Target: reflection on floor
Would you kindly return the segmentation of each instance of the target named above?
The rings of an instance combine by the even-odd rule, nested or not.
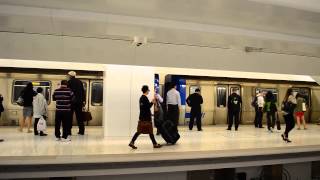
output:
[[[17,131],[17,128],[9,127],[0,127],[0,137],[6,140],[0,144],[1,149],[0,156],[42,156],[79,155],[121,154],[147,153],[178,152],[203,151],[236,150],[270,148],[293,147],[303,147],[311,145],[320,145],[320,126],[314,125],[309,125],[307,130],[293,130],[290,135],[290,138],[293,142],[289,144],[282,141],[280,136],[284,129],[270,133],[265,129],[257,129],[252,126],[241,126],[238,131],[226,131],[226,126],[209,126],[203,127],[204,131],[200,132],[195,130],[190,131],[185,127],[180,127],[181,138],[177,145],[171,146],[165,146],[160,149],[152,149],[151,142],[147,135],[141,135],[136,143],[138,149],[133,151],[127,146],[131,137],[107,138],[103,138],[103,131],[102,127],[87,127],[87,135],[83,136],[72,136],[72,142],[60,142],[56,141],[53,132],[53,128],[48,129],[49,136],[45,137],[34,136],[32,133],[29,134],[25,132],[21,133]],[[159,143],[165,143],[161,136],[156,137]],[[76,134],[78,128],[74,127],[72,132]]]

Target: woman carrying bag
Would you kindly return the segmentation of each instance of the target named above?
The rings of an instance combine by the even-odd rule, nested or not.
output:
[[[290,88],[289,88],[286,93],[285,97],[282,103],[282,107],[283,117],[284,117],[286,126],[285,131],[281,136],[284,141],[289,143],[292,141],[290,140],[289,139],[289,132],[293,129],[295,125],[294,115],[294,110],[297,104],[296,99],[293,94],[293,90]]]
[[[47,136],[47,134],[43,132],[45,130],[46,126],[46,122],[44,121],[48,115],[48,109],[47,102],[43,94],[43,89],[40,87],[38,87],[36,91],[37,91],[37,95],[34,97],[33,102],[33,116],[35,120],[34,125],[34,135]],[[42,121],[39,121],[40,120]]]
[[[153,132],[153,127],[152,123],[151,112],[150,108],[152,107],[155,102],[155,99],[152,100],[152,102],[150,102],[147,96],[148,95],[150,91],[148,86],[144,85],[141,90],[142,90],[143,94],[140,98],[139,102],[140,108],[139,122],[138,123],[137,131],[133,137],[129,145],[132,149],[137,149],[137,148],[134,144],[136,139],[137,139],[140,134],[149,134],[151,140],[154,148],[159,148],[162,146],[156,142]]]

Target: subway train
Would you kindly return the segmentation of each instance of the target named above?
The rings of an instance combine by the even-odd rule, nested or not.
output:
[[[240,120],[242,124],[253,124],[255,115],[254,107],[251,106],[252,101],[259,91],[265,92],[270,91],[274,94],[277,100],[278,110],[280,111],[281,103],[288,88],[292,88],[295,93],[300,93],[305,97],[307,106],[307,111],[305,114],[306,121],[309,123],[313,123],[318,122],[320,115],[320,87],[317,83],[313,82],[292,81],[274,80],[249,79],[233,78],[207,77],[168,75],[162,75],[162,77],[156,76],[156,78],[165,78],[164,84],[171,82],[177,83],[177,88],[181,95],[182,107],[180,111],[179,125],[184,125],[188,124],[190,113],[190,108],[186,105],[185,101],[189,94],[194,93],[195,89],[200,88],[204,101],[202,108],[202,124],[207,125],[226,124],[228,120],[227,111],[227,99],[233,89],[236,89],[237,93],[241,95],[243,103]],[[166,86],[159,84],[160,92],[164,97],[167,91]],[[278,115],[281,122],[284,123],[284,119],[279,111]],[[266,116],[262,119],[266,124]]]
[[[68,78],[66,75],[68,71],[64,70],[55,70],[33,69],[0,68],[0,82],[1,86],[0,91],[4,98],[3,104],[5,109],[1,116],[0,125],[5,126],[13,126],[18,125],[19,119],[22,115],[22,107],[16,104],[16,100],[17,100],[21,92],[28,82],[32,82],[35,90],[38,87],[42,87],[44,90],[44,95],[47,100],[48,104],[48,118],[47,125],[54,125],[55,109],[55,102],[52,101],[52,95],[55,89],[57,89],[60,84],[60,80]],[[81,79],[83,83],[86,94],[86,99],[85,110],[89,110],[92,114],[93,118],[87,125],[98,126],[102,126],[103,94],[103,72],[83,71],[77,71],[77,78]],[[76,124],[75,116],[72,124]]]
[[[179,124],[184,125],[188,124],[190,113],[190,107],[185,105],[185,101],[189,94],[192,94],[196,88],[200,88],[204,100],[203,109],[203,117],[202,121],[204,125],[227,124],[227,97],[234,88],[242,96],[243,104],[241,114],[241,124],[253,124],[255,113],[254,108],[250,105],[258,91],[272,91],[278,101],[278,107],[280,107],[283,98],[288,88],[292,88],[296,92],[300,92],[306,98],[308,109],[305,115],[307,122],[312,123],[317,122],[320,116],[320,87],[317,83],[313,82],[273,80],[249,79],[212,77],[186,76],[170,75],[161,75],[155,74],[155,86],[159,86],[161,97],[165,97],[168,82],[175,82],[181,95],[182,105],[180,112]],[[0,68],[0,82],[1,86],[0,91],[4,98],[3,104],[6,110],[2,113],[0,121],[0,126],[13,126],[18,125],[18,121],[21,116],[22,108],[15,103],[18,98],[20,93],[25,86],[27,82],[32,81],[34,88],[41,87],[44,89],[44,94],[48,102],[48,125],[54,125],[55,109],[55,104],[52,100],[52,94],[59,85],[61,80],[66,78],[67,70],[24,69],[22,68]],[[77,78],[82,80],[86,94],[86,101],[85,110],[89,110],[94,119],[86,124],[90,126],[102,126],[103,96],[103,72],[91,71],[77,71]],[[279,117],[282,122],[284,121],[280,113]],[[74,124],[77,124],[74,117]]]

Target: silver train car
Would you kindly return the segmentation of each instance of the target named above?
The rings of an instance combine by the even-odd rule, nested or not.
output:
[[[319,121],[320,113],[320,87],[317,83],[313,82],[290,81],[274,80],[245,79],[229,78],[200,77],[182,76],[178,79],[183,79],[184,83],[183,88],[185,88],[185,92],[180,94],[186,97],[182,97],[182,101],[184,99],[194,92],[196,88],[200,88],[204,101],[202,108],[202,124],[207,125],[226,124],[228,120],[227,111],[227,99],[234,88],[241,95],[243,103],[240,120],[242,124],[253,124],[255,115],[255,110],[251,103],[259,91],[272,91],[277,99],[278,110],[280,111],[281,103],[288,88],[293,88],[294,92],[299,92],[304,96],[307,102],[307,111],[305,114],[306,121],[309,123],[315,123]],[[180,110],[179,124],[184,125],[188,124],[190,112],[190,107],[184,105]],[[279,118],[282,123],[284,122],[281,112],[278,112]],[[162,87],[163,94],[164,96],[165,89],[163,84],[159,86]],[[264,115],[263,122],[266,123],[266,115]]]
[[[0,125],[5,126],[13,126],[18,125],[19,119],[22,115],[22,107],[16,104],[16,101],[27,82],[32,82],[34,86],[34,89],[41,86],[44,90],[44,96],[46,97],[48,104],[48,125],[54,125],[55,111],[55,103],[52,99],[52,95],[55,89],[57,89],[60,84],[61,80],[66,79],[66,75],[68,71],[60,70],[26,69],[2,68],[0,71],[0,85],[1,83],[0,93],[4,98],[3,104],[5,109],[1,116]],[[77,71],[78,77],[83,82],[84,88],[86,92],[86,99],[85,110],[89,110],[94,118],[86,124],[88,125],[97,126],[102,126],[103,97],[103,83],[102,72],[97,72]],[[73,124],[76,124],[75,115],[74,117]]]

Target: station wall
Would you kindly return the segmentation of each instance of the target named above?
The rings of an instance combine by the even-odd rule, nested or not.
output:
[[[313,57],[255,52],[248,53],[239,50],[192,46],[168,44],[156,43],[150,43],[144,46],[136,47],[130,41],[92,38],[88,37],[78,37],[34,34],[18,33],[0,32],[0,58],[7,59],[45,60],[50,61],[79,62],[106,64],[135,65],[142,66],[173,67],[207,69],[255,72],[309,75],[319,76],[320,58]]]

